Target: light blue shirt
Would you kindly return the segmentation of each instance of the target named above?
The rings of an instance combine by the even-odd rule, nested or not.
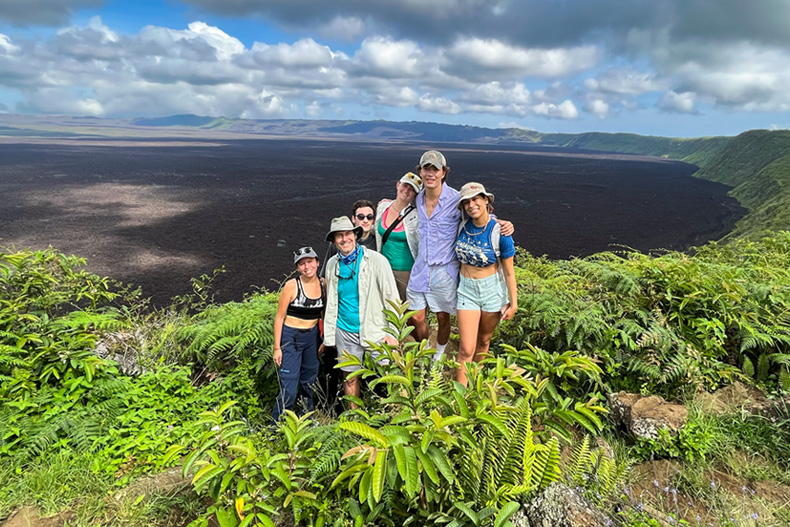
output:
[[[409,284],[409,288],[417,292],[426,293],[430,291],[430,266],[446,266],[446,271],[453,279],[458,280],[460,265],[456,258],[454,248],[462,212],[457,208],[460,198],[460,193],[455,189],[444,184],[436,207],[430,217],[427,216],[425,202],[425,189],[416,196],[416,202],[419,221],[419,230],[420,248],[411,273]]]

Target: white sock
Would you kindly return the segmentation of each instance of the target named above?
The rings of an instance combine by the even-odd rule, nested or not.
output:
[[[437,342],[436,348],[436,352],[433,357],[433,361],[437,361],[441,359],[444,354],[446,349],[447,343],[443,344],[438,344]]]

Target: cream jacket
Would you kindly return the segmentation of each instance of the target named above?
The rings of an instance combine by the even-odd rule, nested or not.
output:
[[[359,309],[360,317],[360,340],[363,344],[368,341],[379,342],[387,335],[384,331],[388,324],[382,310],[392,308],[386,300],[399,301],[400,299],[395,280],[389,263],[384,256],[375,251],[365,249],[359,264],[358,284],[360,303]],[[337,254],[328,261],[325,276],[327,296],[327,303],[324,320],[324,345],[334,347],[338,313],[338,270],[339,260]]]

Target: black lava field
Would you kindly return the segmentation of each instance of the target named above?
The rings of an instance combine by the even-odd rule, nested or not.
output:
[[[332,216],[351,213],[351,203],[363,198],[373,201],[394,197],[396,180],[415,166],[422,151],[435,146],[444,152],[451,168],[447,182],[456,188],[469,181],[479,181],[496,195],[495,214],[516,224],[515,242],[533,254],[559,258],[583,256],[625,245],[643,251],[655,249],[684,249],[725,235],[745,212],[727,193],[727,186],[691,177],[697,167],[684,163],[646,157],[555,149],[490,146],[359,143],[318,140],[269,139],[213,142],[125,141],[0,143],[0,246],[21,248],[54,246],[60,251],[86,257],[91,271],[138,285],[160,305],[174,295],[191,292],[189,279],[224,265],[227,271],[216,283],[217,300],[239,300],[254,287],[273,289],[293,269],[291,252],[302,245],[313,245],[321,255],[327,247],[324,238]]]

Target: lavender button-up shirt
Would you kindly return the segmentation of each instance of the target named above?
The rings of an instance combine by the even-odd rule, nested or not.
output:
[[[445,184],[442,188],[438,203],[431,216],[427,217],[424,190],[417,195],[416,200],[419,223],[419,251],[411,272],[409,288],[417,292],[425,293],[430,291],[430,266],[447,266],[446,272],[457,281],[460,265],[455,256],[454,246],[456,241],[461,214],[457,207],[461,193]]]

